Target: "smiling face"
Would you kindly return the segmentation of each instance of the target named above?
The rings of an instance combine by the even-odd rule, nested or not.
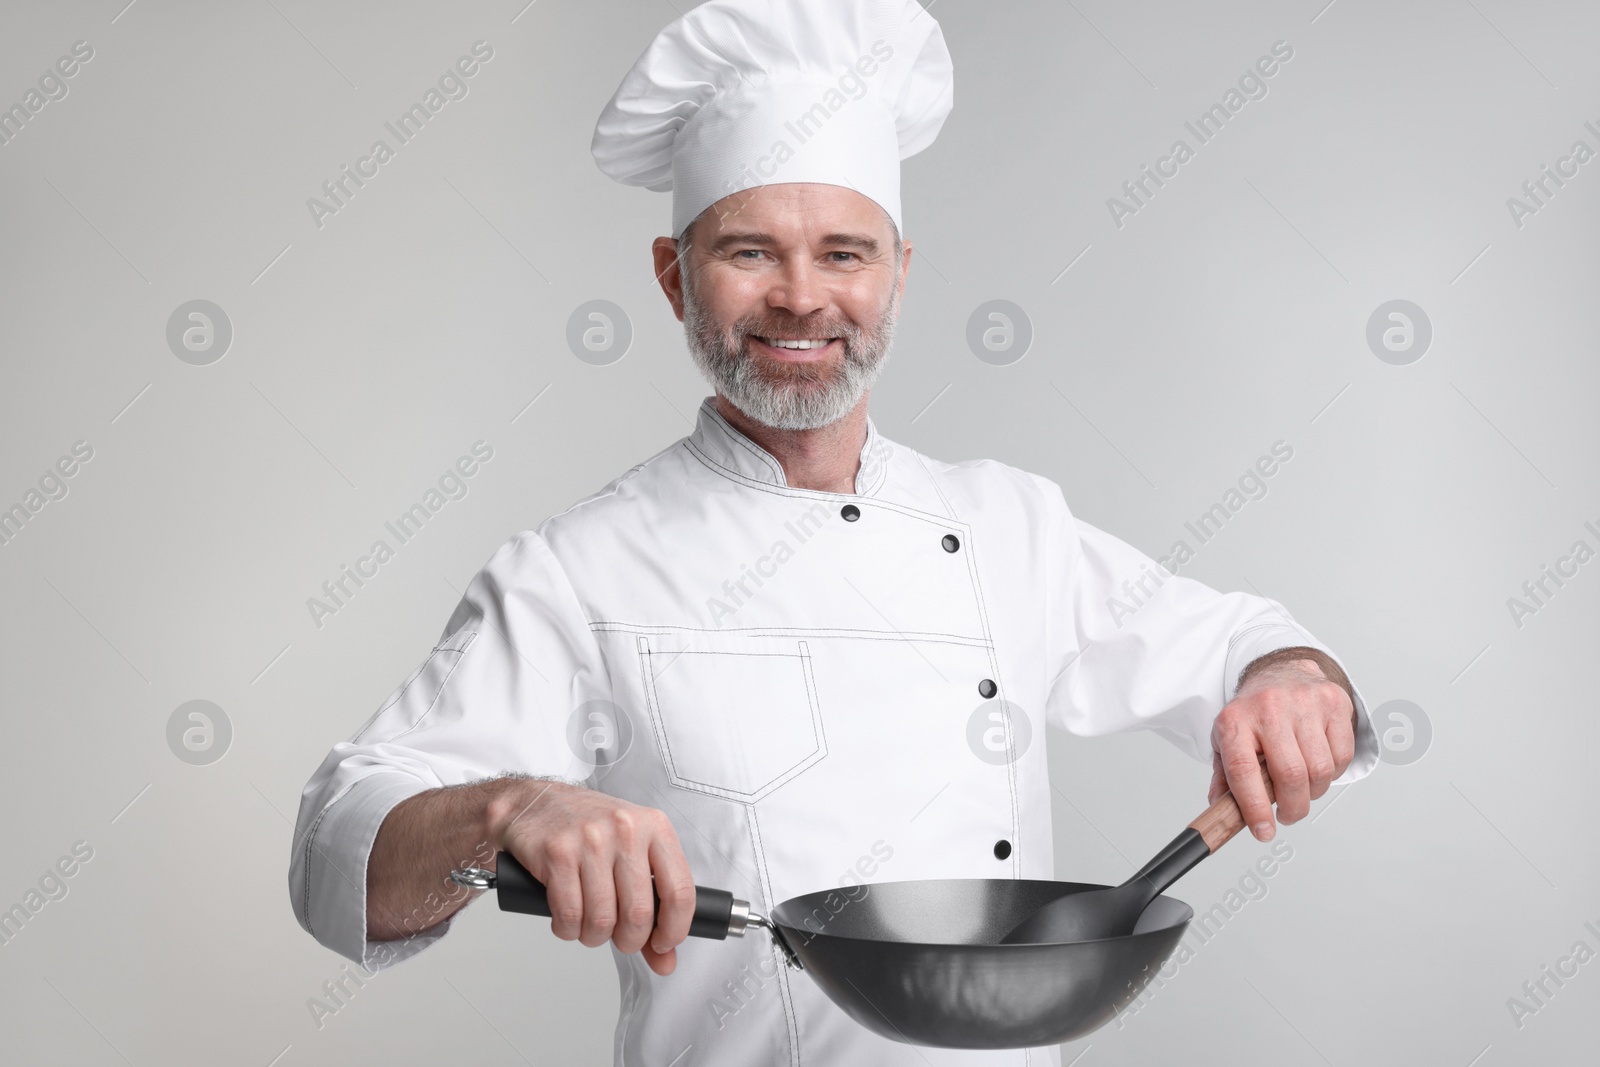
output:
[[[778,429],[807,430],[831,424],[852,410],[875,381],[889,351],[911,248],[899,249],[894,226],[878,204],[852,190],[833,185],[794,183],[758,187],[720,200],[696,219],[679,243],[662,237],[655,244],[657,272],[678,316],[684,321],[691,355],[713,387],[753,420]]]

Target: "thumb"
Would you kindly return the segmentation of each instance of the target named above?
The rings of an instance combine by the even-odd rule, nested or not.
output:
[[[642,956],[653,971],[659,975],[664,976],[670,975],[676,968],[676,948],[670,949],[663,953],[656,952],[647,942],[640,950]]]

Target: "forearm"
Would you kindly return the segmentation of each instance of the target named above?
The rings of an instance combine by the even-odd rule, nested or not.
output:
[[[517,780],[503,778],[471,784],[430,790],[401,801],[383,821],[372,848],[367,867],[366,912],[369,941],[396,940],[418,934],[446,920],[476,895],[448,878],[449,870],[470,866],[493,868],[498,844],[492,833],[491,811]]]
[[[622,953],[641,952],[656,974],[670,974],[676,963],[675,946],[687,936],[695,908],[696,889],[676,833],[665,814],[559,778],[513,776],[416,794],[395,805],[384,818],[368,855],[366,924],[368,941],[390,941],[422,933],[458,912],[475,894],[449,880],[450,869],[471,866],[493,869],[499,851],[514,855],[547,887],[552,933],[593,947],[611,940]]]

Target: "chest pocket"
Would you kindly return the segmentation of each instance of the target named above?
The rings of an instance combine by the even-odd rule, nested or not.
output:
[[[785,638],[689,637],[654,635],[637,637],[646,698],[656,738],[673,785],[750,803],[761,799],[827,756],[827,746],[807,642]]]

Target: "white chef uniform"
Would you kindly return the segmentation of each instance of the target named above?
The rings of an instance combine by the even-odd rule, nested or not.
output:
[[[289,884],[297,918],[323,944],[374,969],[413,955],[448,931],[448,922],[410,940],[381,946],[366,940],[364,892],[367,857],[385,813],[408,795],[511,771],[572,778],[670,815],[697,883],[728,889],[764,913],[789,897],[866,880],[1054,876],[1045,724],[1088,736],[1145,726],[1209,762],[1209,729],[1246,663],[1281,646],[1322,646],[1273,601],[1169,575],[1130,616],[1123,582],[1166,571],[1131,546],[1072,517],[1054,482],[991,460],[944,464],[881,437],[870,419],[853,496],[788,487],[778,460],[727,424],[707,399],[693,433],[571,508],[505,543],[473,580],[430,656],[349,743],[337,744],[303,792]],[[806,975],[780,966],[770,941],[758,933],[743,940],[685,942],[674,975],[656,977],[638,955],[615,954],[622,990],[615,1063],[665,1063],[692,1046],[680,1067],[753,1064],[1010,1065],[1058,1063],[1055,1049],[980,1053],[915,1048],[878,1038],[838,1010]],[[1360,697],[1356,757],[1340,782],[1361,778],[1377,763],[1378,742]],[[1012,708],[1011,730],[996,731],[990,710]]]

